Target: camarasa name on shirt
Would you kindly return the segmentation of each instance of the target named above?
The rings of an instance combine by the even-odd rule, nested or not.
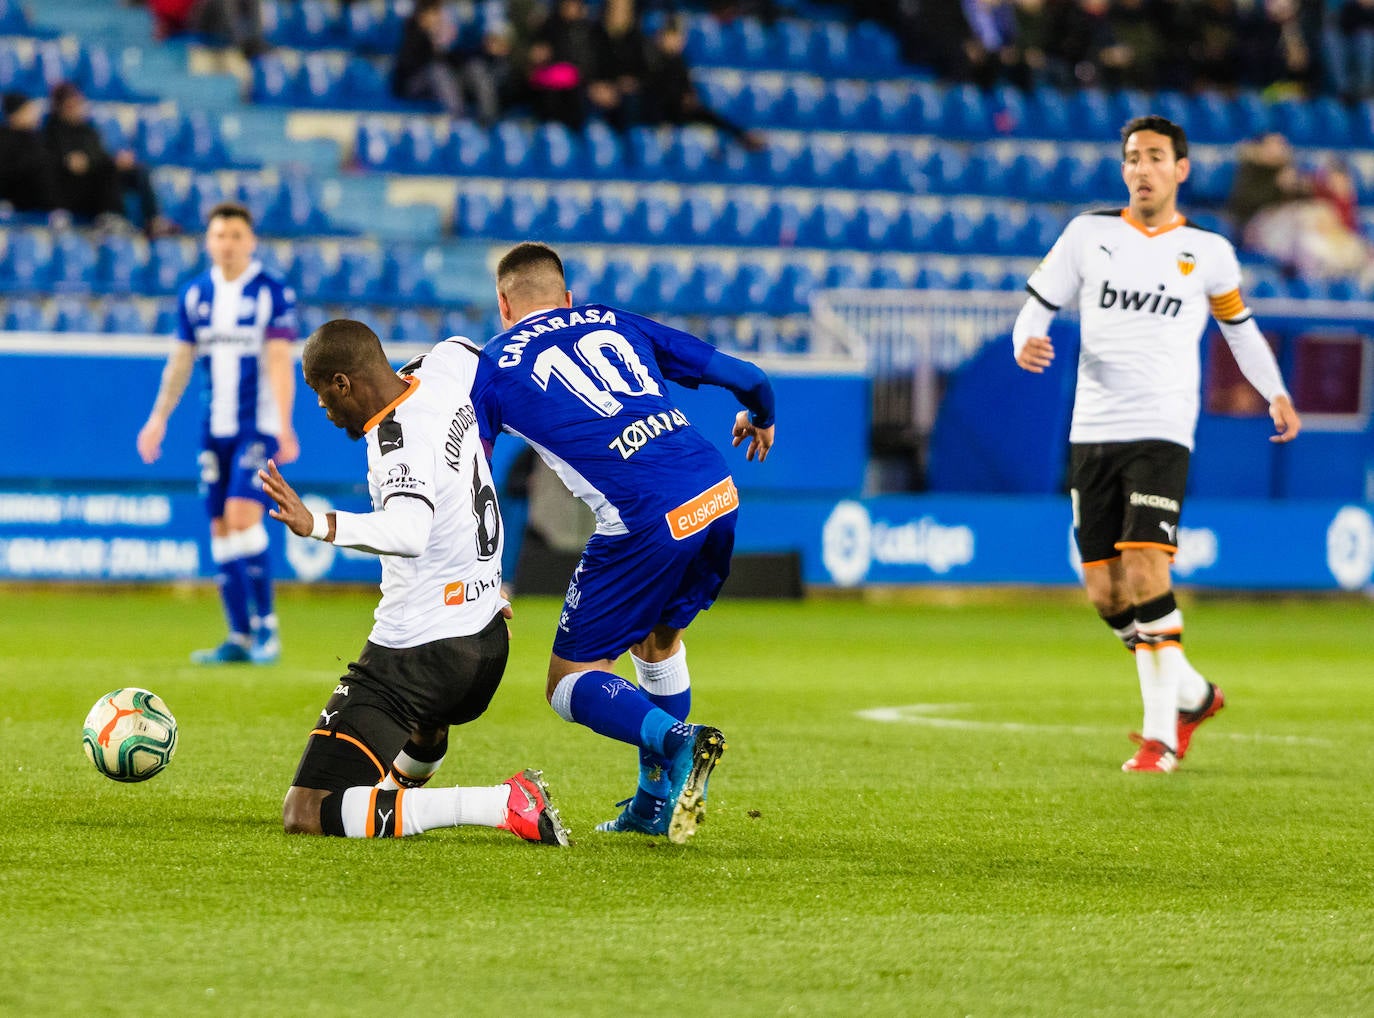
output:
[[[614,311],[590,307],[577,311],[573,311],[566,316],[556,315],[534,323],[518,332],[513,332],[502,347],[503,352],[498,361],[499,366],[507,368],[519,365],[526,345],[533,339],[540,335],[579,325],[591,324],[614,325],[616,321]]]

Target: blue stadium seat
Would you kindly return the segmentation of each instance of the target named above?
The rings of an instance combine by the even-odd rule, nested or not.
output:
[[[381,7],[368,3],[349,3],[344,6],[342,28],[347,39],[347,46],[356,52],[383,55],[393,55],[399,46],[403,23],[400,14],[389,4]]]
[[[540,235],[546,232],[552,218],[548,195],[536,195],[524,189],[509,190],[498,207],[494,225],[499,235],[513,239]]]
[[[992,196],[1000,196],[1006,194],[1010,186],[1011,165],[1003,161],[995,152],[985,149],[981,151],[976,151],[970,156],[965,181],[965,188],[971,193]],[[1020,181],[1015,182],[1016,191],[1020,192]]]
[[[584,143],[587,175],[597,178],[616,177],[624,177],[628,175],[625,166],[625,152],[619,135],[605,124],[597,121],[588,124],[584,132]]]
[[[651,180],[665,180],[669,140],[660,129],[645,127],[635,127],[630,130],[626,167],[634,177]]]
[[[893,77],[904,74],[909,76],[913,70],[903,63],[897,38],[887,28],[873,21],[863,20],[849,29],[849,48],[852,55],[851,69],[854,73],[884,77]]]
[[[931,265],[923,265],[918,271],[915,279],[912,284],[913,289],[952,289],[954,281],[939,267]]]
[[[320,0],[300,0],[298,16],[292,26],[294,34],[289,45],[304,48],[343,48],[347,43],[341,19],[337,15],[337,8],[329,6]]]
[[[165,301],[158,304],[154,317],[152,328],[152,333],[157,336],[172,336],[177,335],[179,328],[179,314],[175,301]],[[301,319],[302,335],[309,335],[304,329],[304,318]]]
[[[787,314],[804,312],[808,309],[811,293],[819,287],[819,280],[811,267],[804,263],[788,263],[782,267],[776,283],[773,287],[768,305],[773,312]]]
[[[106,307],[105,316],[99,330],[111,334],[130,335],[146,335],[149,331],[149,323],[138,304],[130,299],[110,301]]]
[[[392,303],[401,298],[397,295],[387,292],[382,284],[383,261],[379,251],[363,248],[352,248],[341,251],[337,271],[326,280],[324,289],[327,296],[336,300]]]
[[[396,246],[388,249],[383,262],[381,284],[382,290],[399,302],[415,304],[433,304],[437,299],[434,280],[442,268],[442,254],[437,248],[427,251],[407,246]]]
[[[140,95],[127,83],[110,52],[104,46],[84,44],[76,52],[75,59],[68,69],[68,77],[77,83],[88,98],[104,101],[130,102],[148,98]]]
[[[702,314],[717,311],[724,307],[733,277],[714,259],[701,259],[696,262],[683,285],[680,306],[688,313]]]
[[[855,247],[873,251],[882,251],[895,249],[899,242],[894,238],[897,228],[897,222],[901,213],[877,202],[864,201],[858,207],[854,215],[851,236]]]
[[[675,263],[668,261],[654,261],[647,267],[642,284],[636,291],[637,301],[642,302],[642,306],[654,312],[683,313],[692,309],[684,306],[684,294],[686,279]]]
[[[633,307],[636,295],[642,280],[642,274],[628,262],[621,259],[609,259],[606,264],[601,278],[595,285],[594,289],[589,295],[589,299],[621,308]]]
[[[147,255],[141,256],[139,246],[130,237],[119,234],[111,234],[101,239],[96,252],[93,289],[98,293],[125,294],[141,292],[144,284],[143,276],[147,262]]]
[[[9,300],[2,328],[8,332],[49,332],[49,323],[41,306],[33,300],[20,298]]]
[[[854,34],[851,26],[842,22],[828,21],[813,24],[810,28],[808,49],[801,62],[788,65],[800,69],[807,69],[829,78],[845,77],[859,73],[871,73],[872,68],[865,68],[865,53],[854,49]]]
[[[966,269],[959,274],[953,284],[955,289],[964,290],[990,290],[996,288],[995,283],[986,273],[978,269]]]
[[[893,250],[909,252],[931,250],[935,244],[935,221],[928,213],[913,205],[909,205],[901,210],[894,223],[889,238]]]
[[[719,206],[705,195],[694,192],[687,194],[677,209],[671,229],[673,235],[679,238],[680,243],[709,244],[715,236],[721,212]]]
[[[867,273],[863,271],[859,263],[849,259],[831,260],[827,265],[821,284],[825,289],[853,289],[862,288],[867,282]]]
[[[435,329],[420,312],[409,308],[403,308],[396,313],[389,338],[401,342],[423,344],[431,344],[437,341]]]
[[[260,56],[253,62],[251,92],[254,102],[275,105],[295,105],[299,98],[296,72],[278,54],[268,53]]]
[[[391,168],[407,173],[436,174],[441,172],[444,153],[431,125],[423,119],[416,118],[405,121],[388,154],[387,161]]]
[[[348,60],[338,87],[340,99],[349,106],[366,109],[383,108],[394,104],[387,73],[369,58],[355,55]],[[406,102],[405,106],[435,110],[439,108],[437,103],[424,101]]]
[[[301,65],[296,77],[296,99],[299,104],[319,108],[342,108],[348,105],[344,83],[344,66],[330,55],[308,52],[301,61]]]
[[[750,80],[744,85],[738,107],[734,112],[746,126],[776,126],[783,122],[780,118],[783,104],[783,87],[766,81]]]
[[[772,68],[768,34],[759,22],[751,18],[737,18],[723,25],[721,31],[723,56],[726,64],[748,70],[764,70]]]
[[[51,277],[52,246],[50,242],[30,230],[9,231],[3,258],[0,258],[0,288],[12,292],[44,291]]]
[[[600,194],[592,199],[587,224],[588,240],[606,243],[623,243],[629,225],[632,207],[624,198],[614,194]]]
[[[573,294],[575,302],[581,302],[598,276],[588,263],[581,258],[574,255],[563,257],[564,271],[567,287]]]
[[[837,188],[846,186],[843,174],[845,166],[844,159],[849,146],[834,143],[824,136],[811,136],[803,145],[794,164],[794,175],[792,182],[805,186],[828,188]]]
[[[813,36],[811,25],[806,22],[789,18],[777,21],[771,26],[768,61],[771,66],[793,69],[806,69],[830,77],[833,69],[813,62],[812,46]]]
[[[116,152],[134,147],[120,120],[110,111],[99,107],[91,108],[90,119],[97,129],[108,152]]]
[[[30,28],[25,12],[17,0],[0,0],[0,33],[19,35],[27,34]]]
[[[828,202],[819,201],[803,219],[799,228],[797,242],[799,246],[832,249],[846,248],[852,245],[851,230],[853,218],[851,213]]]
[[[827,100],[829,92],[825,82],[810,78],[799,78],[788,85],[780,100],[777,111],[779,122],[793,129],[804,130],[818,130],[830,126],[827,122]]]
[[[1113,106],[1112,97],[1098,89],[1087,89],[1074,92],[1066,102],[1061,97],[1057,100],[1050,97],[1056,93],[1045,90],[1037,90],[1035,109],[1049,118],[1044,124],[1045,131],[1039,133],[1040,137],[1070,137],[1078,139],[1099,141],[1112,138],[1125,120]],[[1061,120],[1055,108],[1062,105],[1065,119]],[[1066,133],[1057,136],[1047,132],[1061,128]]]
[[[660,197],[647,196],[635,202],[626,226],[627,236],[634,243],[682,243],[685,239],[676,233],[676,209]]]
[[[968,192],[969,160],[962,152],[953,148],[942,146],[934,150],[925,164],[924,171],[932,187],[936,192],[944,194],[960,194]]]
[[[456,310],[444,311],[440,320],[439,337],[444,338],[459,336],[467,338],[480,345],[484,343],[490,334],[483,329],[482,324],[471,316],[462,311]]]
[[[319,189],[309,178],[301,175],[292,174],[283,176],[276,195],[264,219],[265,224],[270,223],[274,232],[286,235],[308,235],[334,232]]]
[[[188,238],[163,237],[152,242],[145,278],[147,286],[152,292],[160,294],[175,294],[199,264],[198,243]]]
[[[550,193],[544,205],[544,227],[551,237],[563,242],[578,242],[583,235],[588,217],[587,202],[578,195],[562,191]]]
[[[496,216],[496,203],[491,196],[483,192],[467,191],[460,191],[456,208],[454,228],[456,234],[461,237],[487,238],[494,236],[493,227]]]
[[[1270,104],[1254,91],[1242,91],[1230,101],[1230,110],[1240,138],[1251,138],[1267,132],[1273,129]]]
[[[569,179],[585,177],[587,173],[583,155],[583,144],[580,136],[561,123],[543,123],[534,129],[532,165],[540,175]]]
[[[698,129],[682,129],[674,132],[665,157],[665,178],[681,182],[710,181],[717,176],[717,139],[712,135]]]
[[[770,246],[778,241],[776,234],[770,237],[768,233],[768,222],[769,206],[754,198],[736,197],[726,201],[719,223],[720,239],[722,243],[744,246]]]
[[[1194,94],[1191,98],[1188,132],[1190,141],[1199,143],[1228,144],[1241,138],[1240,130],[1231,112],[1229,100],[1219,92],[1208,90]]]
[[[945,103],[944,133],[972,140],[987,139],[993,132],[991,111],[986,97],[980,89],[972,85],[960,85],[950,89]]]
[[[764,266],[753,262],[742,262],[738,267],[733,281],[727,291],[727,306],[747,311],[765,310],[776,280],[776,276]]]
[[[70,296],[58,297],[54,305],[55,311],[52,327],[54,332],[77,333],[95,333],[100,331],[100,324],[93,312],[84,300]]]
[[[287,270],[287,278],[298,293],[312,295],[321,294],[331,274],[331,268],[321,248],[317,244],[296,242],[292,247],[292,261]],[[303,335],[305,330],[302,324]]]
[[[685,55],[690,64],[705,66],[719,66],[726,63],[725,47],[722,30],[722,23],[714,17],[703,16],[690,19],[688,26]]]
[[[889,151],[883,144],[853,139],[847,146],[837,171],[840,186],[860,190],[884,189],[905,190],[909,187],[906,182],[893,179],[890,171],[892,164],[889,159]]]

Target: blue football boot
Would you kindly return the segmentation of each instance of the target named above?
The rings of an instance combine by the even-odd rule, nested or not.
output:
[[[215,648],[198,650],[192,652],[190,656],[192,663],[199,665],[209,665],[247,663],[252,660],[249,647],[231,637]]]
[[[704,803],[707,781],[727,747],[724,736],[718,729],[703,725],[692,725],[692,737],[671,760],[669,772],[671,787],[669,798],[672,809],[669,820],[667,834],[670,842],[682,844],[694,835],[697,825],[705,819]]]
[[[262,665],[276,663],[280,658],[281,646],[278,630],[273,626],[260,626],[254,630],[252,642],[249,652],[252,663]]]

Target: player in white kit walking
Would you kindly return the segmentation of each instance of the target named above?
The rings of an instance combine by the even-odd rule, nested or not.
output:
[[[1056,312],[1076,297],[1081,318],[1081,340],[1070,442],[1072,517],[1088,596],[1104,621],[1134,654],[1145,714],[1136,754],[1122,766],[1127,771],[1172,772],[1184,756],[1196,728],[1224,706],[1223,692],[1191,667],[1182,649],[1183,619],[1172,591],[1170,575],[1199,406],[1200,342],[1211,313],[1247,379],[1268,402],[1276,433],[1270,441],[1288,442],[1297,436],[1302,423],[1284,386],[1275,358],[1240,294],[1241,271],[1230,241],[1187,220],[1177,209],[1177,190],[1189,173],[1186,133],[1164,117],[1146,116],[1123,126],[1123,177],[1129,192],[1129,207],[1074,217],[1026,285],[1030,295],[1013,328],[1013,352],[1020,367],[1041,374],[1055,357],[1047,329]]]

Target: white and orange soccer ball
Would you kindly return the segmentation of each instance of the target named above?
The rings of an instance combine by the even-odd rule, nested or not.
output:
[[[177,746],[177,722],[160,697],[145,689],[130,687],[116,690],[100,698],[91,709],[84,722],[83,745],[87,756],[102,775],[121,782],[139,782],[150,778],[164,769],[171,760]]]

